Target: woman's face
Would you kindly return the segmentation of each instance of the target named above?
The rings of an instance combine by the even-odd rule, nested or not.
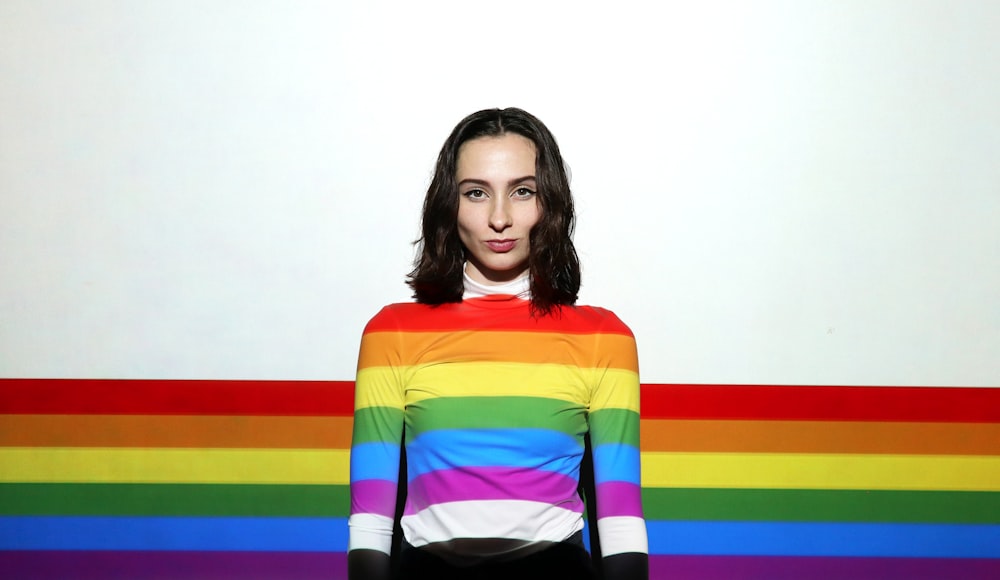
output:
[[[497,137],[483,137],[468,141],[460,147],[457,162],[456,179],[459,193],[458,226],[459,237],[467,250],[468,264],[466,271],[473,280],[486,284],[498,284],[515,279],[528,270],[529,234],[541,215],[537,201],[536,166],[536,149],[532,141],[520,135],[508,133]]]

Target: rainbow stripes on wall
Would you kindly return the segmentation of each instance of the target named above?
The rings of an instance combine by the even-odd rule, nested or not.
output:
[[[644,504],[650,533],[653,577],[694,579],[725,578],[809,579],[878,578],[1000,578],[1000,389],[937,388],[648,385],[643,392],[642,427]]]
[[[24,380],[0,378],[0,576],[13,579],[182,578],[302,579],[346,577],[348,455],[353,385],[349,382]],[[644,385],[642,416],[643,493],[650,540],[652,578],[811,578],[1000,578],[1000,389],[875,387]]]

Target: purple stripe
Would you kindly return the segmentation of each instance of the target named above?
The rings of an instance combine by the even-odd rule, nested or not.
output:
[[[577,480],[555,472],[513,467],[481,467],[433,471],[422,475],[409,482],[407,501],[405,513],[411,515],[432,505],[458,501],[481,500],[520,500],[541,502],[559,506],[583,514],[584,506],[577,492]]]
[[[346,580],[346,553],[221,552],[70,551],[0,551],[0,568],[6,577],[39,580],[106,580],[112,578],[139,580],[214,579],[269,580],[277,578]],[[1000,578],[1000,559],[853,558],[796,557],[650,556],[650,579],[716,580],[745,579],[790,580],[832,580],[846,578],[878,578],[882,580],[933,578],[961,578],[965,580],[983,580]]]
[[[224,580],[272,580],[277,578],[303,580],[347,580],[346,554],[341,552],[185,552],[149,551],[0,551],[0,569],[4,578],[42,580],[106,580],[110,579],[153,580],[201,579]]]
[[[391,518],[395,517],[395,511],[397,488],[396,483],[383,480],[370,479],[352,483],[350,488],[351,494],[351,513],[367,513],[381,515]]]
[[[650,556],[650,579],[717,580],[745,579],[778,580],[841,580],[846,578],[886,580],[956,578],[964,580],[1000,579],[1000,559],[897,558],[807,557],[680,556]]]
[[[596,504],[598,518],[617,516],[643,516],[642,508],[641,487],[635,484],[624,482],[616,481],[598,484],[595,489],[598,500]]]

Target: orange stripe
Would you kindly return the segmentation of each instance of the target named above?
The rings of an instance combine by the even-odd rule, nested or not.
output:
[[[641,421],[641,447],[644,452],[658,451],[788,453],[861,453],[959,455],[1000,455],[1000,423],[949,423],[810,421],[648,420]]]
[[[100,415],[0,415],[0,446],[35,447],[159,447],[334,449],[350,448],[352,417],[256,416]]]
[[[1000,455],[1000,423],[946,423],[777,421],[642,420],[641,444],[643,452],[651,452],[854,453],[957,455]],[[191,416],[161,415],[0,415],[0,446],[31,447],[175,447],[346,449],[350,446],[352,422],[351,417]]]
[[[616,334],[560,334],[554,337],[552,333],[507,331],[505,332],[458,331],[449,333],[431,332],[373,332],[363,336],[359,368],[365,368],[390,365],[406,366],[428,361],[541,363],[571,365],[581,364],[579,354],[598,351],[604,360],[615,361],[619,368],[637,368],[636,347],[632,337]],[[391,353],[394,358],[386,361],[386,353]]]

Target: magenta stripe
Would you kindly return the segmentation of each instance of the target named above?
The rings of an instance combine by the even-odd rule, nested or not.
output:
[[[615,481],[596,485],[598,518],[618,516],[633,516],[642,517],[642,503],[640,486],[635,484]]]
[[[965,580],[994,580],[1000,577],[1000,559],[894,558],[806,557],[679,556],[650,556],[650,579],[717,580],[745,579],[776,580],[827,580],[860,579],[899,580],[953,578]]]
[[[277,578],[303,580],[347,580],[346,554],[339,552],[198,552],[120,551],[0,551],[0,569],[4,578],[42,580],[103,580],[114,579],[147,580],[205,579],[220,580],[272,580]]]
[[[434,471],[420,476],[409,482],[407,502],[405,513],[409,515],[436,504],[459,501],[480,500],[521,500],[542,502],[560,506],[582,514],[585,507],[577,492],[577,482],[572,478],[558,473],[517,467],[481,467]]]
[[[395,516],[395,507],[397,487],[395,483],[376,479],[354,482],[351,486],[351,513],[368,513],[382,515],[391,518]],[[383,507],[383,511],[378,510]]]

